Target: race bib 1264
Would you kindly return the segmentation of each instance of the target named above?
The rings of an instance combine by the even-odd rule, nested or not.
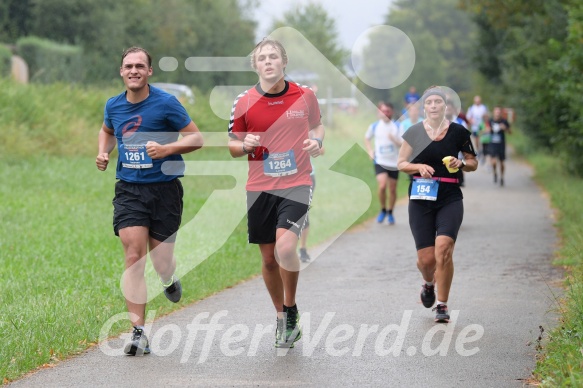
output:
[[[278,177],[296,174],[298,172],[294,153],[293,149],[285,152],[269,154],[267,158],[264,159],[264,174],[268,176],[274,177]]]

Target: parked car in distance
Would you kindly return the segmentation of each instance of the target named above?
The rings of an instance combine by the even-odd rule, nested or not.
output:
[[[173,95],[183,104],[189,104],[193,105],[195,102],[195,97],[192,91],[188,86],[182,84],[170,83],[166,83],[156,82],[150,84],[155,87],[156,87],[165,91]]]

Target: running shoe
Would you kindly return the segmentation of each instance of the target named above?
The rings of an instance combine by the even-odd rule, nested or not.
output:
[[[496,173],[494,173],[493,179],[494,183],[497,183],[497,179],[498,177]]]
[[[303,262],[308,262],[312,259],[311,258],[308,254],[306,249],[304,248],[300,248],[299,252],[300,260]]]
[[[435,302],[436,298],[435,291],[435,287],[436,286],[432,285],[423,284],[422,287],[421,293],[420,295],[422,303],[426,308],[431,308]]]
[[[293,348],[295,344],[302,336],[301,328],[299,324],[299,318],[300,316],[296,306],[290,307],[284,306],[284,314],[285,318],[277,321],[276,334],[276,342],[275,346],[279,348]]]
[[[293,347],[293,343],[294,343],[300,339],[302,335],[301,328],[299,324],[300,315],[296,305],[292,307],[287,308],[286,331],[286,338],[288,342],[291,341],[292,343],[290,347]]]
[[[502,176],[500,179],[500,186],[504,186],[504,179]]]
[[[142,329],[135,327],[132,334],[131,341],[126,345],[124,350],[125,354],[133,356],[141,356],[145,354],[150,354],[149,342],[147,338]]]
[[[181,281],[173,276],[171,280],[172,282],[168,287],[164,286],[164,293],[168,300],[169,300],[174,303],[178,303],[181,298],[182,292]]]
[[[450,318],[449,314],[448,313],[448,309],[446,305],[444,304],[438,304],[434,309],[433,307],[433,311],[437,311],[436,312],[435,322],[448,323]]]
[[[389,213],[387,215],[388,220],[388,224],[390,225],[394,225],[395,224],[395,220],[393,215]]]
[[[378,223],[382,223],[383,222],[385,217],[386,217],[386,210],[382,209],[377,217],[377,221]]]
[[[284,319],[280,319],[278,318],[276,322],[275,344],[276,349],[277,348],[281,347],[285,347],[286,342],[285,339],[285,321]]]

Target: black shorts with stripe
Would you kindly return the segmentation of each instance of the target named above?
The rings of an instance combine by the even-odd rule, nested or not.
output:
[[[312,191],[310,186],[299,186],[288,189],[267,191],[268,192],[247,191],[248,240],[250,244],[269,244],[276,242],[276,230],[280,228],[287,229],[299,236],[305,224],[312,196]]]

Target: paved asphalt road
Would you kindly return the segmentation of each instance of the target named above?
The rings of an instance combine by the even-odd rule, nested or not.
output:
[[[464,190],[465,217],[454,255],[455,273],[449,305],[453,320],[447,325],[434,323],[434,314],[419,303],[421,279],[416,267],[414,246],[408,225],[406,201],[401,201],[395,213],[397,225],[378,225],[374,220],[344,234],[324,252],[312,251],[319,258],[301,273],[297,300],[305,332],[296,347],[286,352],[273,347],[275,316],[262,280],[257,278],[222,292],[156,321],[148,331],[153,353],[142,358],[119,355],[123,339],[115,339],[51,368],[45,369],[12,383],[11,387],[32,386],[55,387],[104,386],[133,386],[154,387],[171,386],[234,387],[245,386],[510,387],[520,387],[528,380],[534,367],[539,326],[549,329],[556,321],[554,310],[561,272],[550,264],[556,237],[548,201],[531,179],[532,172],[528,166],[512,160],[508,163],[507,185],[502,188],[494,184],[486,168],[468,175]]]

